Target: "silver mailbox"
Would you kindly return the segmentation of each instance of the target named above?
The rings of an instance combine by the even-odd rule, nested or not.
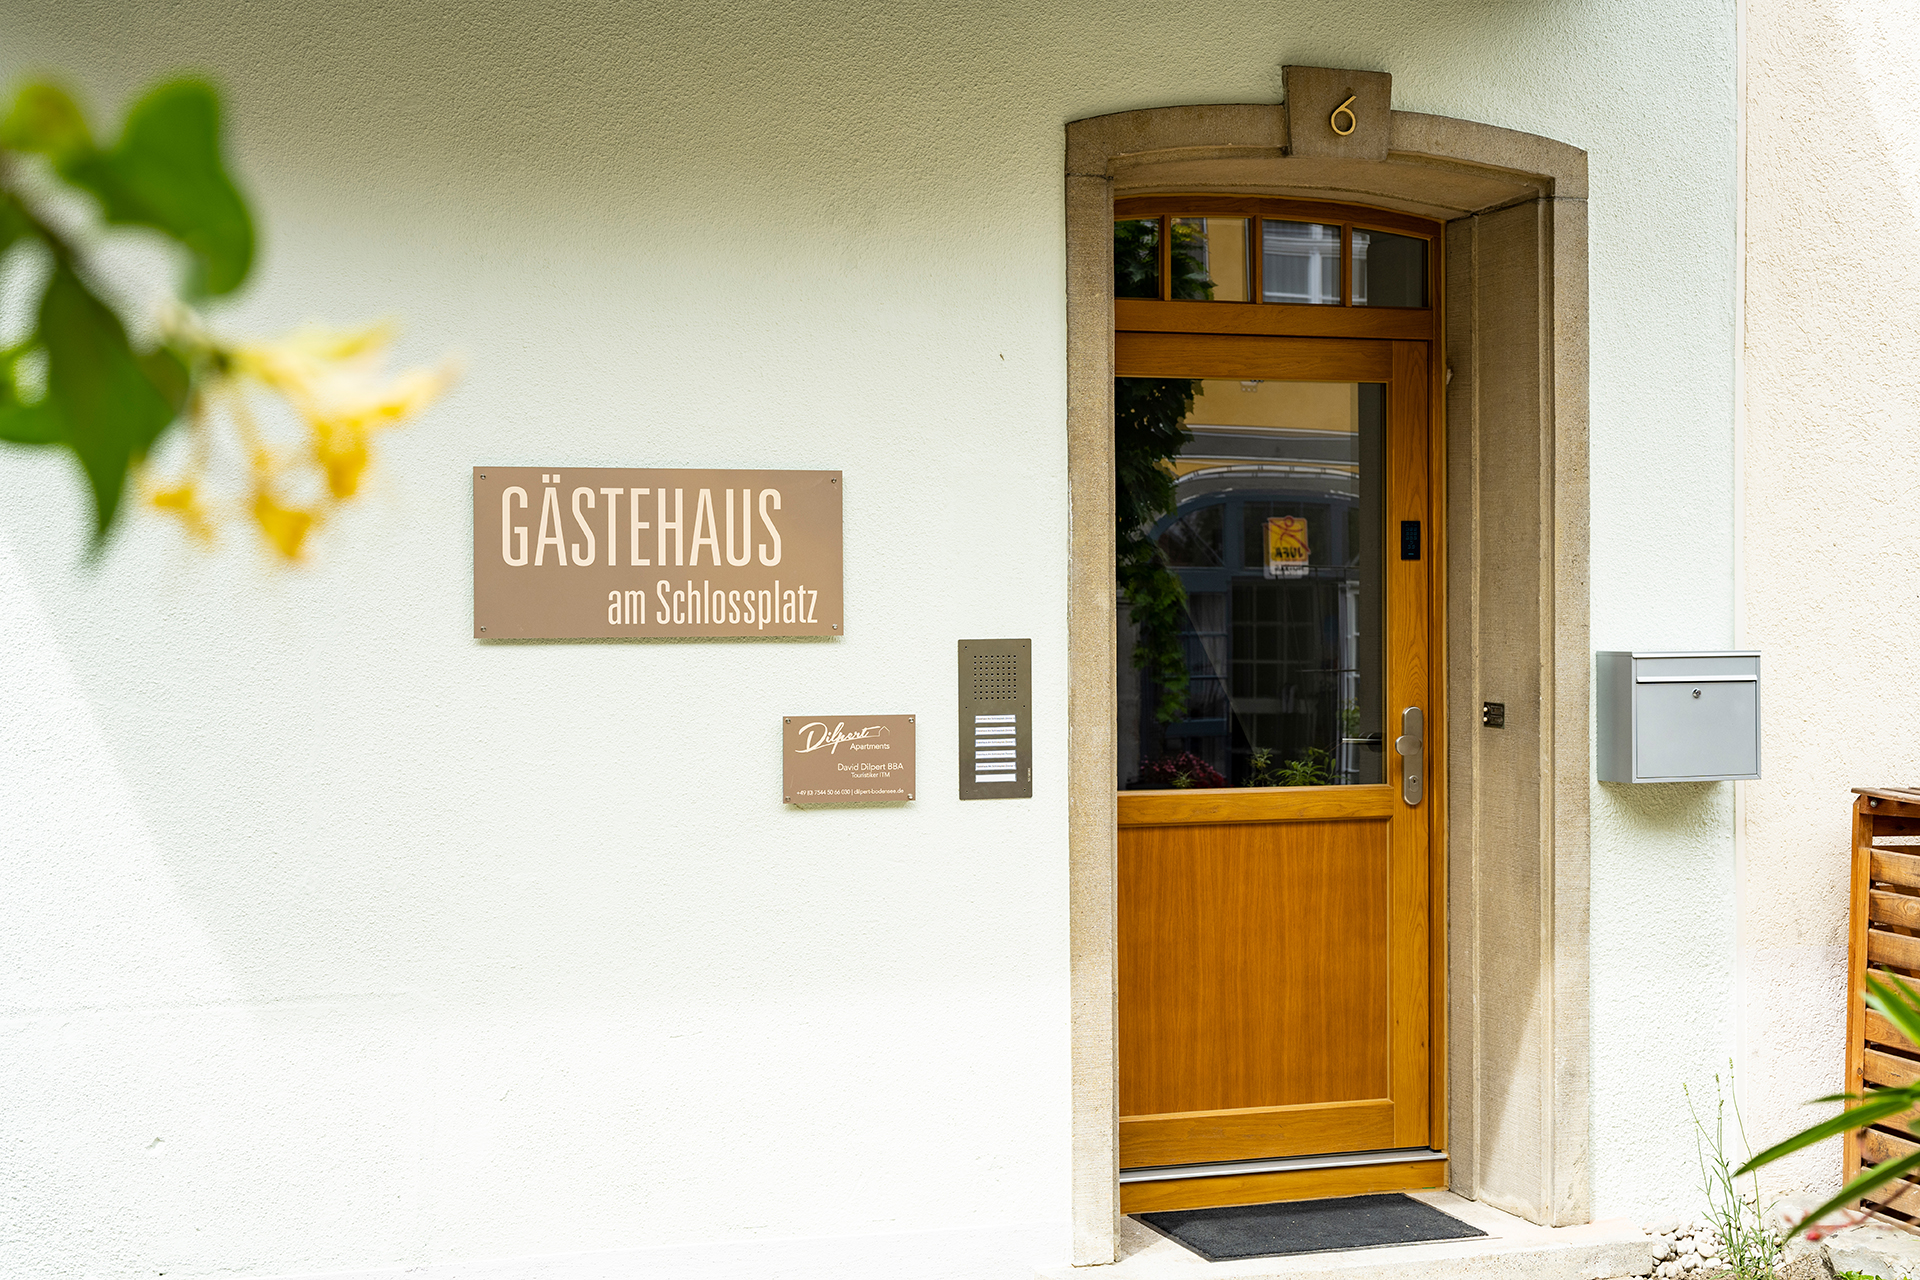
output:
[[[1754,651],[1672,652],[1603,652],[1597,653],[1599,778],[1603,781],[1630,783],[1758,779],[1760,775],[1760,654]]]

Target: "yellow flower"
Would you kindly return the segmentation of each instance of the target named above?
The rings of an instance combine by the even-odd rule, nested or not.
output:
[[[189,413],[197,447],[183,477],[172,487],[149,494],[154,505],[178,515],[198,539],[210,540],[214,523],[199,495],[217,439],[232,441],[250,472],[248,510],[269,544],[287,559],[299,559],[310,532],[325,520],[332,506],[356,495],[371,461],[370,439],[374,432],[397,426],[422,412],[449,386],[454,372],[450,364],[388,376],[382,366],[394,335],[388,324],[347,331],[310,325],[273,342],[222,344],[211,337],[193,314],[183,312],[167,321],[175,340],[206,353],[212,372],[197,390]],[[248,394],[249,388],[271,391],[291,408],[305,434],[297,443],[269,430],[273,419],[256,419]],[[314,492],[323,483],[326,495],[304,507],[283,500],[284,495]]]
[[[380,324],[356,330],[341,330],[318,326],[306,326],[275,342],[239,344],[227,350],[234,375],[255,380],[296,401],[313,398],[318,388],[345,362],[366,363],[370,356],[375,364],[393,339],[392,325]]]
[[[393,336],[389,325],[354,331],[337,331],[309,326],[276,343],[235,348],[232,366],[237,376],[253,378],[283,395],[312,431],[311,451],[335,500],[353,497],[369,461],[368,437],[374,432],[399,425],[423,411],[444,391],[452,378],[452,368],[416,369],[386,381],[380,368]]]
[[[312,513],[280,505],[264,487],[256,490],[252,508],[254,519],[271,544],[288,560],[299,559],[305,538],[317,519]]]
[[[302,411],[313,432],[314,457],[327,476],[330,491],[336,499],[344,499],[356,493],[360,477],[368,462],[368,438],[373,432],[394,427],[419,414],[443,392],[451,379],[451,370],[445,366],[434,370],[420,369],[407,372],[381,386],[370,382],[355,387],[336,382],[328,391],[328,399],[312,403]]]
[[[170,488],[150,490],[147,496],[150,503],[157,509],[168,512],[180,519],[190,535],[204,545],[213,542],[213,528],[199,494],[198,488],[190,478]]]
[[[369,463],[370,456],[365,433],[321,427],[315,431],[314,446],[315,459],[326,475],[329,491],[335,500],[343,500],[354,495],[358,488],[360,477]]]

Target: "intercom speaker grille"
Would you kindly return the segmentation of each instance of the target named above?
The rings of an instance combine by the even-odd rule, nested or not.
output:
[[[1019,669],[1017,660],[1011,655],[974,655],[971,664],[971,692],[977,700],[1005,700],[1017,697],[1019,692],[1018,681]]]

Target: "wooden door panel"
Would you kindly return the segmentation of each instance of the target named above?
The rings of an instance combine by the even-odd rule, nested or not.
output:
[[[1123,828],[1119,836],[1121,1116],[1125,1117],[1377,1099],[1390,1096],[1388,977],[1389,822],[1364,819],[1334,822],[1245,823]]]
[[[1118,823],[1121,827],[1226,822],[1271,822],[1392,817],[1397,803],[1393,790],[1385,786],[1306,786],[1282,788],[1223,788],[1121,792],[1118,796]]]
[[[1394,371],[1392,342],[1366,339],[1229,336],[1121,332],[1115,334],[1115,371],[1119,377],[1250,378],[1344,381],[1387,381]]]
[[[1433,312],[1390,308],[1352,308],[1315,305],[1262,304],[1257,306],[1225,306],[1209,301],[1168,301],[1137,299],[1115,299],[1115,327],[1118,332],[1187,332],[1204,328],[1213,333],[1254,334],[1342,338],[1432,340],[1436,324]]]
[[[1131,1214],[1171,1210],[1371,1194],[1420,1189],[1444,1189],[1448,1182],[1446,1160],[1438,1159],[1404,1163],[1147,1181],[1124,1184],[1121,1188],[1121,1212]]]
[[[1120,1165],[1124,1168],[1309,1154],[1356,1148],[1386,1148],[1394,1145],[1394,1104],[1390,1099],[1378,1098],[1321,1104],[1123,1117],[1120,1124]]]
[[[1367,338],[1230,336],[1124,330],[1115,336],[1116,371],[1122,377],[1264,380],[1387,383],[1381,453],[1355,449],[1360,467],[1378,466],[1380,508],[1383,603],[1368,622],[1382,681],[1375,694],[1384,772],[1351,773],[1352,786],[1121,791],[1118,800],[1120,1166],[1131,1169],[1431,1145],[1437,1141],[1434,956],[1445,921],[1436,915],[1432,818],[1443,748],[1432,623],[1439,547],[1429,415],[1435,395],[1431,349],[1410,332]],[[1444,1160],[1309,1173],[1294,1171],[1128,1183],[1122,1190],[1126,1212],[1167,1204],[1221,1204],[1443,1182]],[[1429,729],[1424,803],[1405,802],[1394,744],[1406,707],[1423,707]]]

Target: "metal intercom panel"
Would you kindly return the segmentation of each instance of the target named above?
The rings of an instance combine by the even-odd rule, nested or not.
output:
[[[1032,752],[1030,640],[1024,639],[960,640],[958,645],[959,799],[1028,798],[1032,796],[1031,760]]]

